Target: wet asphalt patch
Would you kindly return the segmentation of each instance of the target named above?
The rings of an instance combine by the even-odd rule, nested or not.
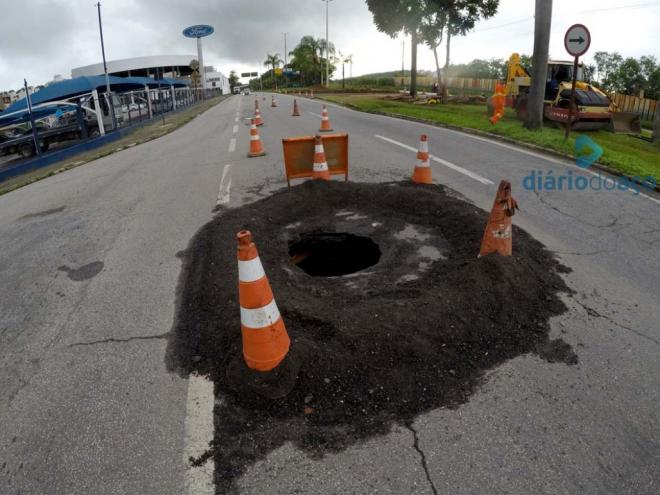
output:
[[[514,226],[514,257],[506,258],[495,255],[477,258],[488,214],[442,186],[417,186],[411,183],[369,184],[311,181],[246,206],[221,213],[198,232],[185,253],[177,297],[177,312],[168,347],[167,367],[184,375],[196,373],[208,376],[215,383],[215,438],[209,451],[195,462],[215,462],[217,493],[231,493],[246,467],[289,441],[315,458],[344,448],[369,437],[386,434],[393,424],[409,425],[417,415],[441,407],[455,408],[466,402],[482,380],[485,372],[517,356],[532,352],[552,362],[577,363],[577,357],[564,341],[549,339],[549,319],[567,310],[558,295],[571,292],[559,274],[567,271],[540,242]],[[275,390],[279,382],[294,379],[295,385],[288,395],[270,400],[252,382],[256,375],[241,368],[240,318],[237,289],[236,232],[250,229],[292,341],[292,350],[279,372],[260,383]],[[298,266],[290,246],[312,233],[348,233],[372,240],[381,253],[377,263],[344,277],[310,276]]]
[[[70,280],[79,282],[80,281],[84,281],[92,278],[99,274],[104,269],[104,262],[100,261],[95,261],[75,269],[64,265],[60,266],[57,270],[67,273]]]

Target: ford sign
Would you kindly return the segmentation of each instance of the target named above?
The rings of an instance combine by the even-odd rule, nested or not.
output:
[[[183,30],[183,35],[190,38],[199,38],[203,37],[208,36],[214,33],[214,27],[207,25],[194,25],[196,26],[191,26]]]

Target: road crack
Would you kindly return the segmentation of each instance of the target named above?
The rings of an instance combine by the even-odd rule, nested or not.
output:
[[[656,345],[660,345],[660,341],[640,331],[622,324],[616,321],[610,317],[599,312],[598,311],[575,299],[575,302],[583,308],[587,313],[590,316],[598,318],[602,318],[608,321],[616,326],[620,328],[628,331],[638,336],[648,340],[656,344]]]
[[[126,338],[127,339],[110,338],[101,340],[86,342],[82,342],[70,344],[66,347],[90,346],[99,344],[114,343],[126,343],[135,341],[156,340],[164,339],[170,337],[170,332],[165,333],[157,335],[141,336]]]
[[[411,432],[413,436],[414,442],[413,446],[420,456],[422,468],[423,468],[428,482],[431,489],[434,495],[438,495],[437,490],[431,478],[429,471],[425,453],[422,450],[419,445],[419,440],[417,432],[412,425],[412,422],[406,422],[405,425],[407,429]]]

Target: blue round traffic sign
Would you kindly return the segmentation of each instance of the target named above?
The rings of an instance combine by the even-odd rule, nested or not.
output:
[[[203,37],[208,36],[214,33],[214,27],[207,25],[194,25],[196,26],[191,26],[183,30],[183,35],[190,38],[199,38]]]

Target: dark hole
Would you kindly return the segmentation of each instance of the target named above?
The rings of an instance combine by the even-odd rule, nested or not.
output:
[[[294,263],[308,274],[312,276],[329,277],[348,275],[365,269],[378,263],[381,256],[381,252],[377,244],[369,238],[346,233],[302,233],[299,240],[290,244],[289,253]]]

